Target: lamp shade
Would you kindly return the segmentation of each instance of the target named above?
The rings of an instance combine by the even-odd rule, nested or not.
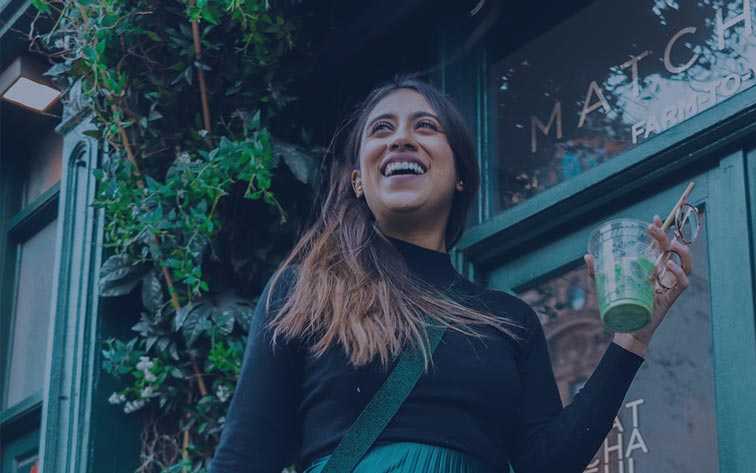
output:
[[[0,97],[4,100],[36,112],[46,112],[59,98],[61,93],[43,74],[45,66],[29,58],[21,56],[15,59],[0,75]]]

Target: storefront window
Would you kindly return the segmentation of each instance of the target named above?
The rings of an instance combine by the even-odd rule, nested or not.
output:
[[[21,245],[18,282],[16,294],[16,307],[11,348],[9,378],[6,407],[10,407],[43,388],[45,366],[47,351],[48,328],[50,323],[51,299],[53,277],[51,264],[55,256],[55,240],[58,220],[54,220]]]
[[[699,238],[691,247],[694,269],[689,287],[675,304],[656,333],[646,358],[631,386],[610,432],[584,473],[643,473],[660,472],[675,473],[698,472],[717,473],[718,467],[711,326],[709,304],[708,260],[705,230],[703,226]],[[601,325],[598,314],[595,285],[582,266],[519,294],[538,312],[548,342],[555,376],[563,404],[568,404],[579,391],[600,360],[613,335]],[[573,304],[576,286],[584,289],[585,299],[583,306]]]
[[[505,210],[557,184],[584,173],[628,149],[662,133],[756,84],[756,0],[598,0],[556,28],[505,58],[493,58],[489,67],[489,164],[494,213]]]

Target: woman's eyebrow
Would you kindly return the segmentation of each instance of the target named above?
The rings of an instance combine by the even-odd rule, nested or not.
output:
[[[436,121],[440,121],[438,117],[434,114],[430,112],[426,111],[415,111],[410,116],[411,121],[415,120],[422,117],[430,117],[436,120]],[[372,124],[382,119],[396,119],[396,115],[392,113],[385,113],[376,117],[370,121],[367,125],[368,129]]]
[[[424,111],[417,111],[419,112],[414,112],[411,116],[412,121],[422,117],[430,117],[440,122],[439,118],[434,114],[430,112]]]

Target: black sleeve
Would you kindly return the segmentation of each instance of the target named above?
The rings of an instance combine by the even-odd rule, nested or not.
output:
[[[227,415],[221,439],[210,467],[210,473],[280,473],[283,468],[295,462],[295,444],[298,439],[299,423],[297,416],[300,393],[302,365],[298,350],[292,345],[278,339],[275,351],[271,345],[270,332],[264,329],[264,323],[269,320],[282,305],[291,285],[291,275],[287,268],[275,286],[269,314],[265,309],[265,301],[270,288],[269,280],[259,300],[251,324],[240,375]]]
[[[603,357],[592,375],[571,403],[563,409],[552,369],[544,332],[535,313],[529,308],[531,335],[520,360],[520,374],[522,385],[522,396],[518,411],[519,420],[511,458],[512,465],[516,473],[581,473],[590,461],[611,429],[615,418],[633,379],[644,359],[614,343],[610,343]]]

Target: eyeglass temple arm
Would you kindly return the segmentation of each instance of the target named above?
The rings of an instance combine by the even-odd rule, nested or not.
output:
[[[680,198],[670,212],[664,222],[661,228],[663,232],[666,232],[674,221],[677,210],[684,204],[691,193],[695,186],[695,182],[690,182]]]
[[[684,204],[691,193],[695,186],[695,182],[690,182],[681,196],[664,221],[661,228],[662,232],[666,232],[669,228],[674,220],[678,208],[679,208]],[[652,244],[652,248],[657,248],[657,242],[653,240]]]

